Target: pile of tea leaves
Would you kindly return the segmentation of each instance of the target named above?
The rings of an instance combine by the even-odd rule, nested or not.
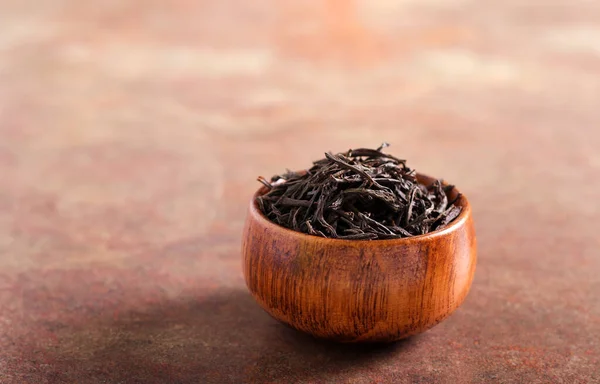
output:
[[[440,179],[428,186],[422,185],[417,180],[415,171],[407,167],[406,161],[382,152],[385,144],[376,149],[359,148],[336,154],[326,153],[324,158],[314,162],[309,171],[287,173],[275,176],[268,181],[260,176],[258,180],[269,190],[257,198],[258,206],[265,216],[275,223],[296,231],[328,238],[365,240],[401,238],[424,234],[445,227],[460,214],[461,208],[454,204],[459,198],[449,201],[447,193],[454,186],[444,186]]]

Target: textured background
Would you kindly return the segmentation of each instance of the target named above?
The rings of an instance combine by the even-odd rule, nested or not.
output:
[[[600,173],[600,2],[579,0],[505,1],[446,0],[306,1],[0,0],[0,383],[600,383],[600,274],[599,205]],[[386,348],[338,346],[315,341],[283,327],[262,312],[246,292],[241,274],[240,239],[247,201],[258,186],[255,177],[304,167],[327,150],[342,151],[354,146],[377,146],[383,139],[393,144],[389,151],[409,159],[409,166],[455,183],[469,196],[474,208],[480,249],[478,269],[470,297],[454,316],[425,334]]]

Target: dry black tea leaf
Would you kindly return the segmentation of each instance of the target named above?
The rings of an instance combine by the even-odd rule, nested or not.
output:
[[[308,234],[330,238],[360,240],[393,239],[425,234],[445,227],[460,214],[462,208],[454,204],[459,198],[449,201],[447,194],[454,186],[444,186],[439,179],[427,187],[417,181],[415,171],[407,167],[406,161],[381,151],[389,145],[385,144],[376,149],[360,148],[337,154],[326,153],[324,158],[315,162],[309,170],[297,173],[288,170],[285,174],[273,176],[270,181],[262,177],[257,178],[268,191],[257,198],[259,208],[265,216],[275,223],[290,229]]]

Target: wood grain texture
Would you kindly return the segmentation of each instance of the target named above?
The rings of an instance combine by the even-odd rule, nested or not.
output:
[[[257,195],[266,192],[261,188],[253,198],[250,205],[243,240],[243,257],[244,273],[248,288],[259,304],[273,317],[294,328],[321,338],[345,342],[386,342],[398,340],[427,330],[446,318],[462,304],[471,286],[476,266],[476,241],[470,207],[466,197],[461,197],[457,203],[464,208],[462,214],[446,228],[429,234],[403,239],[368,241],[356,241],[320,238],[293,231],[274,224],[261,213],[255,202]],[[450,194],[453,199],[458,192],[454,189]],[[432,179],[420,177],[425,182]]]

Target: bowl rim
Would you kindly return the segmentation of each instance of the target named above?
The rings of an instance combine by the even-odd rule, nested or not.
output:
[[[267,188],[262,185],[253,195],[250,205],[250,213],[254,219],[262,226],[270,229],[273,231],[279,231],[293,237],[306,239],[309,238],[313,241],[328,243],[346,244],[357,243],[362,244],[390,246],[391,245],[400,245],[427,240],[431,240],[448,235],[458,230],[464,226],[471,215],[471,207],[467,197],[455,187],[452,189],[457,193],[461,195],[455,204],[462,206],[462,211],[450,224],[443,228],[425,234],[396,239],[346,239],[326,238],[297,231],[287,228],[273,222],[265,216],[258,206],[257,197],[265,193]],[[438,180],[425,174],[417,173],[417,177],[421,179]],[[449,185],[444,180],[443,185]]]

